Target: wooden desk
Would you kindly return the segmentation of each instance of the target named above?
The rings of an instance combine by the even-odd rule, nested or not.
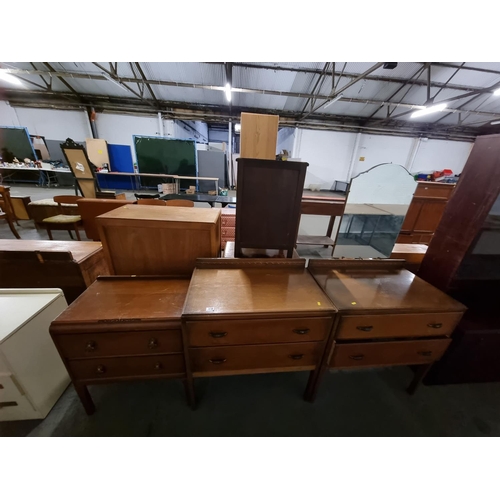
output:
[[[104,277],[99,279],[51,324],[50,333],[64,362],[87,414],[92,414],[95,408],[87,387],[88,385],[135,380],[167,378],[186,378],[180,319],[189,281],[164,278],[124,277]]]
[[[404,260],[363,261],[355,260],[328,260],[310,259],[308,268],[314,278],[339,311],[333,333],[323,359],[321,369],[317,371],[317,378],[309,384],[306,395],[307,399],[313,400],[322,375],[326,369],[371,367],[399,365],[421,365],[409,389],[412,393],[431,365],[442,356],[451,341],[450,337],[461,318],[466,308],[458,302],[403,268]]]
[[[62,288],[68,304],[72,302],[89,286],[94,282],[97,276],[109,274],[109,269],[104,258],[102,245],[98,242],[58,241],[34,240],[0,240],[0,287],[13,288]]]
[[[199,259],[191,280],[182,317],[184,338],[188,367],[188,376],[198,377],[293,371],[314,371],[319,366],[331,329],[336,310],[305,269],[303,259],[282,259],[278,261],[262,259]]]
[[[342,217],[344,212],[345,204],[346,199],[337,198],[315,197],[303,197],[301,203],[301,215],[307,214],[314,215],[324,215],[330,217],[328,228],[325,236],[298,235],[297,240],[297,244],[308,245],[320,245],[325,247],[332,246],[332,256],[334,250],[336,238],[332,240],[332,233],[335,221],[335,217]]]
[[[214,209],[140,205],[125,205],[99,216],[96,219],[106,258],[112,274],[125,275],[141,275],[190,276],[195,266],[196,257],[220,257],[220,209]]]

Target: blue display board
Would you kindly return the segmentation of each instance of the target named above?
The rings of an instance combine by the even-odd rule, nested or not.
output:
[[[132,173],[134,172],[131,147],[127,145],[107,144],[110,163],[111,172],[119,172]],[[135,190],[135,181],[133,176],[128,177],[122,176],[116,179],[104,174],[97,174],[97,178],[101,189],[120,189]]]

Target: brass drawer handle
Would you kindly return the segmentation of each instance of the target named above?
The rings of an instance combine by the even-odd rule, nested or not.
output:
[[[90,352],[94,351],[96,348],[96,342],[94,341],[90,341],[86,343],[85,351]]]
[[[8,407],[18,406],[18,403],[14,401],[10,401],[8,402],[0,402],[0,409]]]
[[[158,346],[158,340],[156,338],[152,338],[149,340],[148,347],[148,348],[152,350],[152,349],[156,349]]]
[[[214,338],[221,338],[227,336],[227,332],[211,332],[208,334]]]
[[[304,329],[294,329],[293,332],[297,334],[302,335],[309,333],[310,329],[306,328]]]
[[[226,362],[227,361],[226,358],[219,358],[215,359],[210,359],[209,362],[213,364],[222,364]]]
[[[430,356],[432,355],[432,351],[419,351],[418,354],[424,356]]]
[[[104,374],[106,371],[106,367],[103,365],[98,365],[97,369],[97,373],[102,374]]]
[[[364,359],[364,355],[360,354],[361,355],[355,355],[349,356],[350,359],[358,361],[356,360],[362,360]]]
[[[305,356],[302,354],[297,354],[295,355],[289,355],[289,359],[290,358],[294,360],[299,360],[303,358]]]
[[[162,363],[161,362],[157,362],[155,365],[155,369],[157,370],[161,370],[163,367]]]
[[[433,328],[438,329],[442,327],[444,325],[441,323],[430,323],[427,325],[429,328]]]
[[[371,331],[373,328],[373,326],[357,326],[356,328],[359,330],[367,332]]]

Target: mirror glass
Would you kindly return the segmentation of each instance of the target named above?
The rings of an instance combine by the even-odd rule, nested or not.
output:
[[[360,174],[351,180],[344,215],[341,221],[333,257],[365,258],[386,258],[390,256],[399,233],[417,185],[413,177],[403,166],[395,164],[380,164]]]

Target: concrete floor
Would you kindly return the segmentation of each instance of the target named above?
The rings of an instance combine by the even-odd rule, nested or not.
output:
[[[314,404],[307,403],[301,398],[309,375],[303,372],[196,379],[196,386],[199,403],[197,411],[190,410],[185,403],[182,384],[177,380],[154,381],[92,386],[90,390],[97,407],[96,413],[90,417],[86,415],[72,387],[68,388],[44,421],[0,422],[0,436],[500,436],[500,384],[467,384],[447,386],[421,386],[414,396],[407,396],[405,389],[413,374],[407,366],[393,368],[337,371],[326,375]],[[48,198],[63,193],[71,194],[71,190],[13,186],[11,194],[28,194],[34,199]],[[327,218],[304,216],[300,229],[313,234],[320,234],[327,224]],[[20,232],[23,239],[47,239],[46,231],[36,231],[31,221],[22,221]],[[304,252],[328,257],[331,250],[315,247]],[[6,223],[0,222],[0,238],[13,238]],[[61,230],[56,237],[69,240],[69,235]]]

